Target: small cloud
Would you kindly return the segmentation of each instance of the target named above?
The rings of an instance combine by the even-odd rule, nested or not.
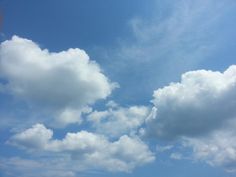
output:
[[[138,128],[143,124],[150,111],[148,107],[144,106],[137,106],[123,107],[116,105],[114,106],[114,102],[109,102],[113,107],[109,107],[109,110],[99,111],[96,110],[89,114],[87,118],[90,123],[97,133],[105,134],[106,135],[110,137],[118,137],[122,135],[127,134],[131,135],[136,133]]]
[[[182,154],[178,153],[171,153],[170,158],[175,160],[179,160],[183,159]]]
[[[115,108],[119,106],[115,101],[111,100],[107,102],[106,106],[109,108]]]
[[[171,150],[174,146],[172,145],[162,146],[158,146],[157,144],[156,148],[157,152],[163,152]]]

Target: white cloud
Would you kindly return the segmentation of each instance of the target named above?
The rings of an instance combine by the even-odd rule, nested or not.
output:
[[[224,130],[219,130],[210,134],[210,135],[204,137],[196,138],[185,138],[184,142],[184,146],[193,148],[193,158],[197,160],[204,161],[213,166],[222,166],[227,171],[231,172],[236,171],[236,144],[235,140],[236,138],[236,134],[235,130],[228,130],[222,129]]]
[[[104,99],[111,94],[112,90],[116,85],[116,84],[110,82],[106,76],[102,72],[98,64],[94,61],[90,60],[88,55],[84,51],[77,48],[55,53],[50,52],[46,49],[42,49],[35,43],[33,41],[15,36],[11,39],[1,43],[0,50],[0,77],[6,80],[7,82],[4,86],[4,90],[17,97],[27,101],[31,105],[36,105],[49,111],[55,111],[58,116],[58,112],[63,112],[63,115],[59,116],[60,122],[69,123],[80,122],[79,118],[69,118],[64,114],[70,109],[82,109],[95,102],[99,99]],[[61,121],[64,116],[65,120]],[[1,91],[3,87],[1,83]]]
[[[115,108],[119,106],[115,101],[111,100],[107,102],[106,106],[110,108]]]
[[[157,90],[154,93],[154,98],[152,101],[157,110],[154,110],[153,117],[147,120],[147,132],[152,136],[156,136],[166,138],[174,138],[184,136],[197,136],[208,133],[218,128],[225,126],[229,120],[236,118],[236,66],[232,65],[224,73],[204,70],[192,71],[183,74],[179,83],[172,83],[168,86]]]
[[[182,155],[182,154],[175,152],[173,153],[171,153],[170,158],[176,160],[181,160],[183,158]]]
[[[81,124],[83,120],[82,119],[82,114],[85,113],[90,113],[92,110],[93,109],[89,107],[85,107],[81,109],[66,108],[63,110],[56,113],[58,114],[55,114],[55,116],[57,119],[57,127],[62,127],[69,124],[74,123]]]
[[[184,147],[193,149],[192,157],[185,158],[178,152],[173,152],[169,157],[173,159],[195,159],[204,161],[214,166],[222,166],[228,171],[236,171],[236,145],[235,141],[236,135],[236,71],[236,65],[232,65],[223,72],[205,70],[191,71],[183,74],[180,82],[171,84],[163,88],[158,89],[154,91],[152,102],[155,106],[146,121],[147,126],[144,132],[145,135],[166,140],[176,140],[174,142],[180,142]]]
[[[136,167],[152,162],[155,158],[153,154],[149,149],[147,145],[142,142],[139,138],[135,137],[132,138],[126,135],[122,136],[116,141],[111,142],[104,136],[92,133],[85,131],[81,131],[77,133],[67,133],[64,139],[60,140],[52,139],[53,132],[49,129],[45,128],[45,126],[41,124],[38,124],[33,126],[33,127],[15,135],[9,140],[9,144],[11,144],[26,149],[31,152],[36,151],[43,153],[51,152],[52,158],[58,153],[63,154],[63,153],[69,155],[71,162],[75,159],[74,163],[78,163],[78,167],[88,169],[88,168],[97,169],[104,169],[110,171],[123,171],[128,172],[132,170]]]
[[[53,131],[49,129],[47,129],[44,125],[40,124],[35,124],[33,127],[26,130],[20,133],[13,136],[9,142],[11,144],[16,145],[23,148],[30,149],[40,149],[44,148],[45,144],[47,144],[50,139],[51,139],[53,135]]]
[[[135,134],[137,130],[144,122],[149,113],[150,112],[148,107],[142,106],[131,106],[126,108],[124,107],[117,106],[117,105],[113,103],[109,109],[104,111],[94,111],[90,114],[88,115],[88,119],[92,125],[96,130],[96,132],[104,134],[111,137],[118,137],[124,134]]]

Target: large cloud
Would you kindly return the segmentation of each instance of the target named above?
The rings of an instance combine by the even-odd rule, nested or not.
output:
[[[180,83],[172,83],[168,86],[157,90],[154,93],[154,98],[152,101],[156,108],[156,113],[153,113],[153,116],[148,119],[147,124],[147,132],[151,135],[166,138],[172,138],[184,136],[197,136],[204,135],[226,125],[229,120],[236,118],[236,66],[234,65],[228,68],[224,73],[202,70],[188,72],[183,74]]]
[[[228,171],[236,171],[236,143],[235,145],[236,130],[236,65],[232,65],[223,72],[218,72],[202,70],[188,72],[183,74],[180,83],[171,83],[170,85],[155,91],[153,102],[155,106],[151,114],[147,119],[147,126],[145,130],[146,135],[157,138],[161,138],[165,140],[180,140],[180,141],[184,147],[189,147],[193,149],[193,159],[205,161],[214,166],[222,166]]]
[[[49,110],[56,110],[58,111],[57,115],[66,111],[64,115],[68,113],[68,110],[73,113],[75,109],[83,109],[99,99],[105,99],[111,92],[115,85],[116,84],[110,82],[106,76],[102,72],[99,66],[95,61],[91,61],[85,51],[78,49],[70,49],[66,51],[62,51],[57,53],[50,53],[47,49],[41,50],[37,44],[30,40],[14,36],[9,40],[2,43],[0,47],[0,77],[6,81],[6,85],[1,84],[1,89],[15,96],[24,100],[33,105],[43,107]],[[70,118],[63,121],[63,115],[60,120],[61,123],[79,122],[78,117],[81,112],[77,112],[77,120]]]
[[[51,152],[51,155],[59,153],[62,154],[64,153],[70,156],[72,162],[74,158],[77,163],[78,167],[85,168],[105,169],[111,171],[125,171],[127,172],[138,166],[151,162],[155,159],[154,155],[149,149],[147,145],[142,142],[139,138],[135,137],[131,138],[131,137],[125,135],[120,137],[117,141],[111,142],[105,137],[101,135],[96,134],[85,131],[81,131],[77,133],[67,133],[64,139],[60,140],[54,139],[52,138],[53,134],[52,130],[48,129],[42,124],[37,124],[33,126],[33,127],[15,135],[10,139],[8,143],[22,148],[27,150],[31,152],[37,151],[41,152]]]

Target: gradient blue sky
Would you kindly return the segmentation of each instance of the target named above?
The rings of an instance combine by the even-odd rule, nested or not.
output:
[[[236,134],[235,130],[236,111],[236,70],[234,66],[236,55],[236,2],[232,0],[219,1],[213,0],[184,1],[170,0],[165,1],[155,0],[144,1],[138,0],[68,0],[41,0],[0,0],[0,13],[3,18],[0,37],[1,46],[0,55],[0,171],[1,177],[56,176],[117,177],[197,177],[201,176],[228,177],[235,176],[236,168]],[[66,75],[54,68],[58,74],[36,71],[44,49],[48,50],[47,57],[53,59],[53,54],[65,51],[62,55],[80,70],[90,73],[85,82],[72,79],[67,86],[63,85],[69,77],[76,73],[72,68]],[[108,143],[107,148],[102,150],[103,145],[96,142],[86,149],[73,151],[69,148],[64,146],[62,140],[68,132],[75,132],[87,131],[99,138],[104,137]],[[85,51],[91,60],[97,63],[98,69],[91,69],[93,62],[80,66],[78,59],[83,55],[80,51],[75,58],[71,57],[70,48],[78,48]],[[36,133],[26,138],[22,135],[34,129],[34,125],[38,125],[43,137],[50,129],[54,134],[49,139],[40,141]],[[106,164],[109,160],[118,160],[125,163],[129,161],[126,150],[135,164],[127,164],[118,171],[114,165]],[[104,163],[92,162],[86,156],[98,151]],[[120,137],[128,136],[134,145],[124,144],[124,149],[119,149]],[[72,93],[69,98],[55,94],[49,89]],[[34,45],[42,49],[33,55],[29,52],[35,50]],[[32,65],[24,64],[27,57],[32,59]],[[103,118],[96,114],[103,111],[107,113]],[[66,109],[69,113],[66,118],[61,116]],[[117,147],[117,153],[105,153]],[[143,152],[145,159],[135,158]],[[23,95],[15,91],[16,87],[23,91]],[[56,140],[61,141],[56,145],[51,145]],[[69,88],[75,88],[79,90],[75,92]],[[100,121],[94,120],[97,115]],[[47,160],[52,166],[48,167]],[[189,70],[193,73],[186,74]],[[32,77],[26,77],[32,73]],[[200,108],[194,104],[200,104]],[[86,141],[86,137],[80,141]]]

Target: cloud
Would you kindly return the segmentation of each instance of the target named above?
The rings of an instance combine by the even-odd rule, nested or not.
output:
[[[193,159],[206,162],[212,166],[219,166],[223,167],[226,171],[231,172],[235,172],[236,170],[236,145],[235,141],[236,135],[235,127],[234,125],[234,130],[221,129],[207,136],[199,138],[186,138],[183,143],[185,147],[189,147],[193,149]]]
[[[41,49],[37,44],[30,40],[18,37],[13,35],[12,39],[1,43],[0,50],[0,77],[7,81],[4,85],[1,83],[1,89],[16,97],[26,101],[31,105],[40,107],[50,112],[51,111],[56,114],[53,116],[58,116],[61,123],[69,124],[70,123],[80,122],[79,116],[84,109],[95,102],[100,99],[104,99],[109,95],[116,86],[116,84],[109,81],[107,77],[103,74],[99,65],[94,61],[90,60],[86,52],[78,48],[70,49],[56,53],[50,52],[46,49]],[[76,113],[78,118],[68,118],[68,115],[72,115],[75,117]],[[57,114],[63,112],[61,116]],[[71,113],[67,113],[69,109]],[[77,113],[73,110],[79,111]]]
[[[63,139],[53,139],[53,131],[42,124],[36,124],[31,128],[12,136],[8,143],[23,149],[30,153],[31,158],[27,159],[16,158],[0,159],[0,167],[21,176],[76,176],[77,172],[86,169],[101,169],[111,171],[130,171],[134,168],[153,161],[155,157],[144,142],[134,135],[146,118],[146,125],[145,134],[161,140],[180,140],[183,146],[193,148],[193,159],[203,160],[214,166],[222,166],[229,171],[235,171],[235,133],[228,130],[235,117],[235,66],[231,66],[223,73],[203,70],[188,72],[183,75],[181,81],[155,91],[153,101],[154,107],[148,117],[148,107],[139,106],[123,107],[112,102],[108,104],[109,109],[102,111],[96,110],[92,112],[91,105],[100,99],[105,99],[109,96],[116,85],[108,80],[97,63],[91,60],[83,50],[75,49],[54,53],[40,47],[32,41],[15,36],[11,39],[2,43],[0,49],[0,76],[6,83],[0,82],[0,92],[9,93],[18,99],[26,101],[31,110],[31,106],[39,108],[39,112],[48,113],[54,117],[57,126],[63,126],[73,123],[81,124],[83,114],[89,114],[88,119],[97,133],[82,131],[75,133],[67,133]],[[108,61],[103,60],[107,73],[113,78],[120,81],[123,89],[116,97],[125,103],[129,102],[143,102],[148,96],[153,87],[160,86],[174,78],[184,71],[194,68],[223,46],[219,36],[227,36],[220,26],[226,26],[220,21],[230,21],[229,10],[230,5],[224,6],[225,2],[219,2],[199,0],[195,2],[189,1],[167,2],[167,8],[163,2],[154,7],[156,13],[152,17],[132,19],[130,23],[135,39],[131,41],[122,41],[120,46],[114,50],[108,51]],[[156,151],[161,152],[176,150],[170,146],[164,146]],[[171,158],[182,158],[178,152],[172,152]],[[45,119],[51,116],[46,115]]]
[[[176,160],[181,160],[183,158],[182,155],[182,154],[174,152],[175,153],[171,153],[170,158]]]
[[[40,124],[35,124],[33,127],[26,130],[21,133],[14,135],[11,140],[11,144],[16,145],[23,148],[30,149],[40,149],[44,148],[44,147],[52,137],[53,135],[53,131],[49,129],[47,129],[44,125]]]
[[[200,70],[187,72],[182,75],[180,82],[172,83],[167,86],[154,91],[152,103],[155,105],[151,113],[146,120],[146,127],[144,130],[144,135],[152,138],[161,139],[174,144],[176,143],[180,143],[183,153],[188,152],[190,147],[192,150],[192,154],[185,157],[179,152],[173,152],[169,157],[173,159],[187,159],[203,161],[213,166],[221,166],[227,171],[232,172],[236,172],[236,146],[235,142],[236,134],[236,109],[236,65],[232,65],[223,72],[206,70]]]
[[[65,137],[61,140],[55,139],[52,138],[53,134],[52,130],[48,129],[42,124],[37,124],[30,128],[13,136],[7,143],[24,149],[30,152],[39,152],[43,153],[51,152],[51,159],[58,154],[64,154],[68,155],[71,163],[77,163],[78,167],[88,169],[102,169],[110,171],[123,171],[128,172],[132,170],[136,167],[152,162],[155,158],[153,153],[149,150],[148,146],[137,137],[132,138],[126,135],[122,136],[116,141],[110,142],[105,136],[88,132],[86,131],[82,131],[75,133],[67,133]]]
[[[153,116],[148,118],[147,123],[147,132],[150,136],[154,136],[171,139],[183,136],[196,136],[205,135],[208,133],[226,125],[229,120],[236,118],[236,112],[235,108],[236,104],[236,66],[232,65],[225,71],[223,73],[215,71],[203,70],[191,71],[183,74],[179,83],[172,83],[168,86],[155,90],[153,95],[154,99],[152,101],[156,108],[154,111]]]
[[[136,106],[124,107],[118,106],[112,102],[112,105],[110,101],[109,104],[111,107],[104,111],[93,111],[92,113],[88,115],[88,121],[93,125],[91,126],[95,128],[96,132],[104,134],[111,137],[118,137],[124,134],[132,134],[136,133],[137,129],[143,124],[150,111],[148,107],[142,106]]]
[[[1,171],[1,175],[8,177],[16,176],[23,177],[49,177],[53,176],[64,177],[74,177],[77,175],[65,164],[66,162],[66,158],[57,158],[57,162],[50,159],[46,159],[42,160],[42,159],[38,160],[30,159],[26,159],[18,157],[13,157],[9,158],[0,158],[0,163],[1,161],[0,167]]]
[[[161,152],[170,151],[172,149],[173,149],[174,146],[173,145],[169,145],[163,146],[158,145],[156,146],[156,150],[157,152]]]

